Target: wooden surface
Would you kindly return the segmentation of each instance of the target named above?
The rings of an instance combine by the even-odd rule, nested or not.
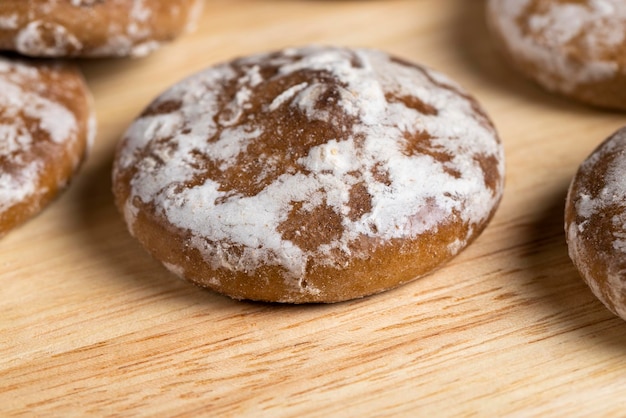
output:
[[[145,59],[81,62],[94,94],[100,127],[97,143],[85,168],[69,190],[42,214],[0,241],[0,416],[300,416],[622,416],[626,386],[626,324],[609,313],[589,292],[569,261],[563,233],[563,205],[567,186],[577,166],[600,141],[626,122],[626,115],[585,108],[543,92],[505,67],[489,43],[480,0],[381,0],[355,1],[285,0],[208,0],[199,30]],[[307,43],[377,47],[443,71],[474,93],[492,116],[504,142],[507,156],[507,188],[500,209],[485,233],[467,250],[436,273],[380,296],[328,306],[285,306],[235,302],[175,279],[141,249],[126,231],[110,194],[110,172],[114,145],[131,120],[160,90],[203,67],[240,55]]]

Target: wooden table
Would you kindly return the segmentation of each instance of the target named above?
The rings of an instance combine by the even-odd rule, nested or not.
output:
[[[607,312],[582,281],[568,259],[563,230],[563,210],[566,188],[577,166],[600,141],[626,122],[626,115],[591,109],[545,93],[510,70],[492,49],[484,24],[482,0],[379,0],[357,1],[288,0],[208,0],[199,29],[145,59],[81,62],[96,101],[100,132],[90,159],[70,189],[42,214],[0,240],[0,416],[289,416],[623,416],[626,386],[626,323]],[[129,123],[156,94],[183,77],[212,64],[248,53],[310,43],[376,47],[435,68],[450,75],[478,97],[495,121],[505,145],[508,167],[506,192],[497,215],[483,235],[461,255],[434,274],[379,296],[334,305],[288,306],[236,302],[177,280],[143,251],[127,232],[112,202],[110,175],[114,146]]]

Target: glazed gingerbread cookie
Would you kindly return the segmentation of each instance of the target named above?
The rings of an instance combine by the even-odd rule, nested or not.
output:
[[[4,0],[0,4],[0,49],[15,51],[25,55],[43,57],[57,57],[80,56],[93,57],[116,56],[143,56],[155,50],[163,43],[171,40],[183,32],[194,20],[202,7],[202,0]]]
[[[504,171],[503,150],[492,123],[476,101],[455,83],[436,72],[374,50],[325,47],[303,47],[247,57],[210,68],[179,83],[156,99],[131,126],[119,144],[114,165],[114,195],[129,229],[151,254],[177,275],[234,298],[296,303],[341,301],[381,292],[429,273],[465,248],[486,226],[501,199]]]
[[[570,256],[578,270],[593,292],[611,311],[626,320],[626,127],[613,135],[602,144],[582,163],[571,184],[567,198],[565,218],[565,229]]]
[[[589,104],[604,107],[626,110],[626,2],[622,0],[488,0],[488,20],[494,37],[510,61],[523,73],[547,89]]]
[[[0,236],[41,211],[69,182],[78,169],[95,134],[95,120],[92,113],[91,98],[80,72],[72,66],[55,63],[38,63],[0,58]]]

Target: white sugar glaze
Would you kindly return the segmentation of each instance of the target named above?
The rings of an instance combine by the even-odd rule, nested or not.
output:
[[[137,168],[123,215],[132,231],[138,209],[133,203],[136,199],[154,206],[172,225],[191,232],[190,244],[199,249],[211,266],[252,273],[261,265],[283,266],[290,277],[301,277],[309,260],[334,266],[338,261],[328,255],[334,250],[356,258],[368,256],[353,249],[350,244],[362,236],[375,237],[384,242],[397,238],[414,238],[426,232],[436,232],[438,225],[457,217],[468,223],[471,235],[473,225],[484,222],[500,199],[504,172],[503,150],[494,130],[474,108],[475,104],[456,90],[460,88],[438,73],[391,60],[388,55],[374,50],[308,47],[284,51],[280,56],[258,55],[238,61],[239,73],[230,63],[217,66],[184,80],[159,97],[151,107],[178,101],[181,106],[165,113],[143,116],[130,126],[117,159],[116,172]],[[180,186],[202,172],[193,155],[200,153],[227,171],[262,134],[264,129],[257,121],[274,112],[292,109],[304,114],[310,121],[333,122],[338,116],[316,105],[325,89],[324,83],[312,80],[279,91],[255,116],[244,120],[242,116],[254,89],[266,82],[258,68],[269,61],[278,66],[274,79],[302,71],[320,70],[340,81],[338,104],[342,113],[357,118],[346,139],[329,138],[325,143],[313,147],[297,161],[298,169],[294,172],[284,172],[259,192],[251,196],[221,191],[219,182],[209,178],[200,185],[180,191]],[[325,203],[340,215],[344,230],[340,237],[307,252],[280,235],[280,224],[286,220],[295,202],[301,202],[303,210],[311,211]],[[429,132],[432,148],[450,155],[451,160],[443,164],[427,154],[406,155],[404,135]],[[356,219],[350,219],[349,191],[359,182],[364,183],[372,202],[371,211]],[[388,102],[386,93],[404,97],[416,97],[438,110],[438,115],[425,115],[400,102]],[[477,157],[491,157],[497,160],[498,179],[494,191],[487,186]],[[229,105],[228,120],[220,121],[218,103],[222,88],[234,80],[239,88]],[[466,245],[465,236],[448,245],[453,255]],[[274,169],[272,155],[260,155],[269,173]],[[373,173],[377,168],[388,173],[388,183],[377,180]],[[227,248],[231,245],[243,247],[242,254],[235,257]],[[452,175],[446,168],[458,170],[458,176]],[[174,147],[167,138],[176,138]]]
[[[10,30],[17,29],[18,27],[18,15],[14,13],[12,14],[4,15],[0,15],[0,30]]]
[[[604,182],[605,186],[596,197],[592,197],[591,192],[584,192],[580,193],[580,199],[577,203],[576,208],[577,215],[584,219],[596,216],[606,207],[617,204],[626,206],[626,158],[615,158],[604,176]],[[626,130],[621,130],[612,137],[611,140],[606,142],[583,163],[583,167],[592,167],[609,154],[616,152],[618,150],[626,150]]]
[[[15,39],[16,50],[21,53],[37,56],[59,56],[69,54],[73,51],[82,49],[82,43],[70,32],[62,25],[37,20],[29,23],[19,31]],[[54,40],[52,45],[50,37]]]
[[[22,63],[0,58],[0,159],[10,161],[15,169],[0,172],[0,212],[4,211],[37,191],[41,167],[41,161],[28,156],[36,145],[26,118],[30,120],[55,143],[69,145],[78,140],[78,126],[74,114],[61,104],[50,100],[37,92],[43,82],[37,68]]]
[[[96,3],[101,0],[71,0],[72,7],[73,6],[77,7],[84,6],[88,6],[92,5]]]
[[[567,92],[573,90],[578,85],[612,78],[620,70],[619,65],[613,58],[616,48],[624,45],[626,41],[626,4],[625,0],[541,1],[546,7],[542,12],[533,14],[521,24],[522,17],[537,0],[489,0],[488,4],[490,19],[504,38],[513,55],[536,64],[540,70],[538,75],[543,84],[554,89]],[[574,45],[582,50],[584,55],[583,59],[571,59],[566,51]]]

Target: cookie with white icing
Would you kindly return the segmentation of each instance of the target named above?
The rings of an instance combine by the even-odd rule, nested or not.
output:
[[[202,0],[5,0],[0,2],[0,49],[15,51],[25,55],[40,57],[76,57],[144,56],[181,34],[194,22],[202,7]]]
[[[547,89],[589,104],[602,107],[626,110],[626,2],[622,0],[488,0],[487,17],[495,39],[511,62],[523,73]]]
[[[95,119],[92,113],[91,97],[81,74],[75,67],[59,63],[18,61],[0,57],[0,236],[41,211],[66,186],[77,171],[95,134]]]
[[[304,47],[251,56],[212,67],[175,85],[155,100],[131,126],[118,146],[113,173],[115,200],[132,234],[173,273],[233,298],[297,303],[341,301],[380,292],[412,280],[435,269],[467,246],[486,226],[501,199],[504,171],[503,150],[494,127],[477,102],[455,83],[438,73],[374,50],[325,47]]]
[[[603,302],[609,310],[626,320],[626,128],[622,128],[603,143],[581,164],[569,188],[565,212],[565,231],[570,256],[578,270],[597,298]]]

